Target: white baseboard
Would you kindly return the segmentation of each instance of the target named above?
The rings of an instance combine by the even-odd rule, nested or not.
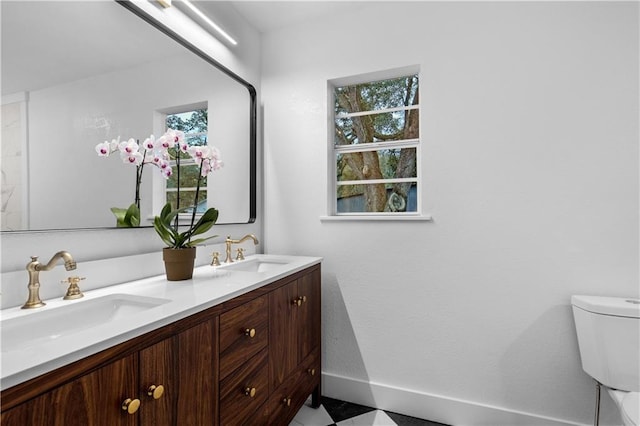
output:
[[[378,383],[368,382],[323,372],[323,379],[322,392],[324,396],[350,402],[455,426],[588,426],[584,424],[517,411],[448,397],[409,390]]]

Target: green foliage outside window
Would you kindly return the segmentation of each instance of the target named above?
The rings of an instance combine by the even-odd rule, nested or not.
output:
[[[178,149],[171,149],[172,164],[177,170],[166,182],[166,201],[170,203],[174,209],[186,206],[193,205],[198,178],[199,168],[187,153],[182,152]],[[166,119],[166,127],[185,132],[185,139],[189,146],[203,146],[207,144],[208,115],[207,109],[204,108],[186,112],[168,115]],[[206,188],[207,182],[207,177],[203,177],[199,195],[197,212],[204,212],[206,208],[207,192]]]

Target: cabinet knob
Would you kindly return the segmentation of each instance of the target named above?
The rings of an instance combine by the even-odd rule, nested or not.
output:
[[[124,401],[123,402],[121,407],[125,412],[126,410],[128,414],[132,414],[136,413],[140,406],[140,400],[138,399],[134,399],[128,398]]]
[[[245,395],[251,397],[251,398],[255,397],[256,393],[256,388],[254,387],[246,387],[244,390]]]
[[[297,299],[293,299],[292,304],[292,305],[297,306],[301,306],[302,302],[302,299],[300,298],[295,298]]]
[[[249,329],[248,327],[246,330],[245,328],[244,334],[250,338],[256,337],[255,336],[256,334],[256,330],[253,328]]]
[[[310,368],[306,371],[312,376],[314,376],[316,371],[314,368]]]
[[[299,299],[300,300],[304,303],[306,303],[307,299],[307,297],[305,296],[300,296]]]
[[[161,398],[164,392],[164,386],[162,385],[151,385],[147,390],[147,395],[151,397],[153,397],[153,399],[157,399]]]
[[[291,398],[284,398],[282,402],[284,402],[282,403],[288,407],[291,405]]]

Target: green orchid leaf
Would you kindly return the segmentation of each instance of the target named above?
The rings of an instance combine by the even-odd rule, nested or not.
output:
[[[135,203],[132,203],[126,211],[125,213],[124,220],[125,224],[130,227],[138,227],[140,224],[140,211],[138,207]]]

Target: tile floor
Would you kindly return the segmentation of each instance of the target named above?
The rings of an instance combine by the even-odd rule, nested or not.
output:
[[[290,424],[290,426],[391,426],[397,425],[402,426],[447,426],[441,423],[438,423],[398,414],[369,407],[324,397],[322,397],[322,405],[317,409],[311,408],[309,399],[304,405]]]

